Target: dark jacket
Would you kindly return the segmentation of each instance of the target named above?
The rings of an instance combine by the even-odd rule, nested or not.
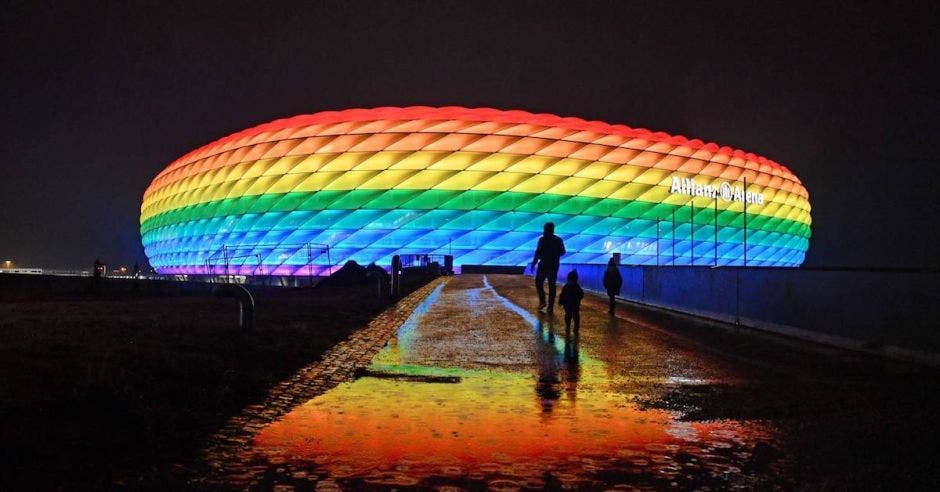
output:
[[[579,310],[581,301],[584,295],[582,288],[576,283],[566,283],[562,289],[558,301],[561,306],[567,311]]]
[[[603,278],[603,285],[608,293],[608,294],[613,295],[619,294],[622,286],[623,280],[618,268],[607,268]]]
[[[557,271],[559,267],[560,257],[566,253],[562,239],[556,235],[548,236],[543,236],[539,239],[533,262],[539,261],[538,268],[543,269],[553,270]]]

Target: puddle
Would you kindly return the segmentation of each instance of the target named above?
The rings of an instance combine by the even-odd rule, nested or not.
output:
[[[679,412],[640,408],[635,402],[639,389],[621,353],[609,347],[610,333],[596,333],[585,328],[580,336],[564,333],[564,325],[537,317],[497,293],[484,278],[482,287],[452,282],[435,290],[356,380],[345,383],[300,406],[262,430],[254,440],[254,454],[308,476],[331,479],[340,486],[413,487],[484,487],[496,490],[538,489],[547,487],[682,486],[754,487],[774,478],[774,464],[753,460],[752,452],[756,445],[774,440],[773,432],[759,423],[737,421],[687,422]],[[702,379],[686,374],[660,376],[662,386],[701,384]]]

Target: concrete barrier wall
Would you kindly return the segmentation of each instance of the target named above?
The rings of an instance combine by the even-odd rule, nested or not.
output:
[[[829,269],[667,267],[620,266],[624,283],[620,297],[629,301],[779,333],[847,348],[880,353],[935,364],[940,363],[940,272],[927,271]],[[559,272],[559,281],[563,282],[569,270],[577,268],[583,288],[603,293],[604,265],[577,265],[563,264]]]

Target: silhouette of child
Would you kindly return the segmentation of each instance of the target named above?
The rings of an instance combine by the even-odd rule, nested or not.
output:
[[[614,314],[615,310],[615,298],[620,292],[623,281],[616,260],[612,258],[609,260],[608,265],[603,278],[603,284],[608,295],[609,299],[609,314]]]
[[[575,332],[579,331],[580,325],[580,304],[583,297],[584,293],[578,282],[578,275],[576,270],[571,270],[567,276],[567,282],[562,289],[559,299],[559,304],[564,308],[565,314],[565,322],[566,332],[570,330],[571,321],[574,321]]]

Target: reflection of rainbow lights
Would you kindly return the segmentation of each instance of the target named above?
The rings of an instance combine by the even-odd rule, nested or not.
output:
[[[407,381],[366,377],[341,385],[300,406],[259,432],[252,447],[255,453],[297,464],[307,463],[335,478],[358,478],[377,485],[415,485],[429,478],[463,476],[478,479],[513,476],[537,487],[546,469],[573,485],[589,480],[602,468],[616,461],[630,466],[653,459],[661,462],[646,463],[665,479],[678,473],[667,455],[682,453],[699,458],[703,467],[714,467],[717,473],[734,470],[733,464],[704,450],[709,447],[745,447],[768,438],[769,432],[760,426],[736,421],[683,422],[675,412],[639,408],[623,388],[624,380],[612,376],[623,368],[590,355],[562,333],[549,337],[550,327],[539,324],[531,335],[537,362],[534,367],[508,369],[486,369],[421,365],[408,362],[417,318],[424,313],[430,303],[426,301],[385,348],[373,360],[369,370],[413,377],[460,377],[459,384]],[[436,299],[439,289],[429,297]]]
[[[544,221],[554,221],[568,248],[568,263],[599,263],[618,250],[626,264],[742,264],[746,255],[749,266],[795,266],[802,263],[810,234],[810,208],[806,189],[786,167],[750,153],[640,129],[544,114],[486,109],[412,107],[364,109],[320,113],[273,121],[220,139],[177,159],[157,176],[144,194],[141,210],[141,235],[150,262],[161,273],[201,273],[220,270],[223,259],[238,274],[306,274],[324,270],[329,262],[320,249],[312,256],[305,244],[329,245],[333,262],[388,263],[393,254],[454,254],[456,264],[523,265],[530,257]],[[747,205],[747,240],[743,204],[669,192],[672,178],[693,178],[702,185],[747,184],[748,191],[763,193],[765,203]]]
[[[646,448],[648,444],[668,446],[692,446],[695,442],[719,440],[712,434],[739,434],[753,432],[736,422],[680,422],[674,414],[660,410],[641,410],[626,400],[625,395],[604,391],[596,373],[603,368],[591,363],[583,365],[580,382],[561,383],[559,396],[547,414],[534,390],[533,375],[522,373],[488,373],[467,370],[418,372],[461,376],[461,384],[408,383],[368,377],[343,385],[303,405],[262,431],[256,441],[255,450],[280,450],[285,457],[320,464],[334,476],[365,475],[402,462],[412,462],[413,474],[431,475],[444,473],[443,466],[460,466],[468,472],[490,463],[563,463],[571,456],[606,457]]]

